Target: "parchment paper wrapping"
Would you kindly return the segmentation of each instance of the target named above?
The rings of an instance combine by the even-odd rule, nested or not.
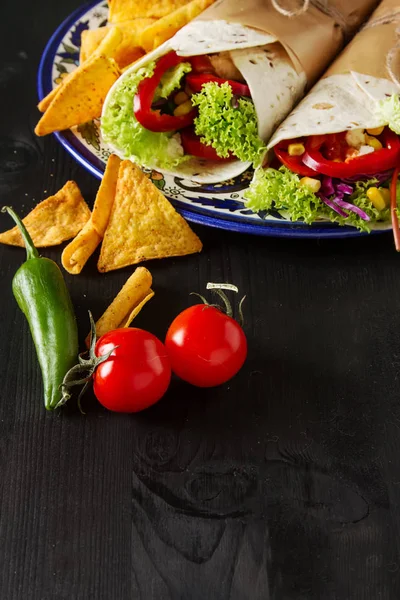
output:
[[[282,140],[311,135],[333,133],[360,128],[374,128],[386,125],[385,118],[378,109],[378,103],[394,94],[399,93],[400,89],[390,78],[386,65],[388,52],[396,45],[396,29],[399,25],[400,11],[399,0],[383,0],[368,22],[330,67],[323,77],[300,103],[279,126],[269,143],[271,148]],[[379,23],[381,19],[388,22]]]
[[[394,16],[395,11],[400,11],[400,0],[383,0],[370,18],[366,26],[355,37],[326,72],[324,77],[328,77],[332,75],[349,73],[352,71],[365,74],[377,78],[390,79],[386,67],[386,58],[388,53],[396,45],[396,30],[400,24],[400,12],[397,21],[394,17],[390,23],[368,27],[383,17],[389,17]]]
[[[221,20],[236,23],[262,31],[275,37],[285,48],[292,60],[297,70],[304,70],[310,85],[314,82],[344,45],[345,33],[337,20],[310,4],[309,9],[303,14],[290,18],[279,13],[272,5],[271,0],[216,0],[218,1],[201,14],[193,23],[197,21],[216,21]],[[350,37],[368,17],[378,4],[378,0],[328,0],[329,7],[338,12],[346,24],[346,30]]]

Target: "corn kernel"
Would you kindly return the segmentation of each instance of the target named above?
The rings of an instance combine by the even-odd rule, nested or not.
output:
[[[192,101],[188,100],[186,101],[175,108],[174,113],[173,111],[174,116],[182,116],[187,114],[191,111],[193,107],[191,102]]]
[[[288,152],[290,156],[300,156],[305,153],[305,148],[303,144],[299,143],[293,143],[288,145]]]
[[[372,136],[368,135],[365,136],[365,141],[367,145],[371,146],[375,150],[379,150],[383,148],[382,143],[376,138]]]
[[[376,209],[381,211],[385,209],[386,207],[390,205],[390,191],[384,188],[371,187],[368,190],[366,195]]]
[[[300,179],[300,185],[307,187],[308,189],[314,193],[316,193],[320,190],[321,186],[321,182],[317,179],[315,179],[308,177],[304,177]]]
[[[373,128],[369,129],[366,130],[369,135],[373,136],[377,136],[381,135],[384,129],[383,125],[382,127]]]
[[[181,91],[177,93],[174,98],[174,101],[176,105],[180,105],[187,101],[189,98],[189,96],[183,91]]]

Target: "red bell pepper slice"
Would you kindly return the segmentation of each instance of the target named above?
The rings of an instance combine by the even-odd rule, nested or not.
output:
[[[219,156],[213,147],[202,143],[200,137],[195,134],[193,127],[188,127],[180,132],[182,145],[186,155],[189,154],[196,157],[214,161],[225,162],[232,160],[234,157],[232,156],[225,158]]]
[[[324,135],[316,136],[311,136],[306,143],[306,150],[302,157],[303,164],[321,174],[337,178],[346,178],[361,175],[373,175],[379,172],[394,168],[398,162],[400,155],[400,143],[399,138],[391,129],[386,128],[381,137],[384,147],[372,153],[349,159],[344,162],[338,162],[332,161],[324,157],[321,151],[323,145],[326,143],[329,136]]]
[[[275,154],[281,163],[293,172],[299,175],[304,176],[308,176],[315,177],[319,174],[312,169],[304,165],[302,161],[302,155],[298,156],[290,156],[287,150],[287,146],[288,146],[290,142],[286,141],[274,147]]]
[[[134,100],[134,114],[139,123],[148,130],[156,132],[168,132],[178,130],[192,124],[197,112],[195,108],[186,115],[178,116],[165,114],[161,114],[159,110],[152,110],[152,104],[155,92],[160,82],[162,75],[169,69],[186,60],[185,57],[180,57],[174,52],[170,52],[162,57],[158,60],[152,76],[144,79],[140,82]]]
[[[186,80],[188,84],[192,91],[196,93],[201,91],[203,85],[210,82],[214,82],[220,85],[227,83],[231,86],[233,93],[237,95],[251,97],[250,88],[245,84],[241,83],[231,80],[218,77],[212,74],[204,73],[199,74],[193,73],[187,74]]]
[[[392,178],[390,190],[391,200],[391,215],[393,232],[395,244],[395,247],[398,253],[400,250],[400,235],[399,222],[397,212],[397,183],[399,175],[400,167],[397,167],[394,172]]]

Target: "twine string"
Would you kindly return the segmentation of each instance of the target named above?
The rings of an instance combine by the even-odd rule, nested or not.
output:
[[[335,7],[329,5],[328,0],[301,0],[301,5],[298,9],[290,10],[285,8],[280,4],[280,0],[271,0],[273,7],[281,14],[290,18],[306,13],[310,6],[313,6],[328,16],[333,18],[340,27],[345,37],[349,36],[350,28],[343,14]]]

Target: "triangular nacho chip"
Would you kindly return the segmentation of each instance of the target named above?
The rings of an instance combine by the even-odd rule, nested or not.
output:
[[[38,104],[37,107],[39,111],[43,113],[47,110],[51,103],[54,99],[63,85],[63,83],[73,74],[71,73],[67,75],[64,78],[63,82],[59,84],[48,93]]]
[[[139,37],[142,31],[157,20],[153,18],[140,18],[124,22],[119,23],[117,27],[122,32],[122,38],[118,45],[114,50],[112,54],[106,54],[110,58],[114,58],[118,65],[121,69],[137,60],[145,54],[139,43]],[[95,29],[83,30],[81,36],[80,61],[82,63],[95,53],[98,54],[102,44],[102,40],[107,36],[108,32],[117,26],[109,25]],[[105,54],[103,50],[100,54]]]
[[[64,82],[38,123],[35,130],[36,135],[41,136],[57,131],[64,130],[84,123],[100,116],[106,95],[119,76],[120,72],[114,60],[103,56],[94,56],[74,71]]]
[[[96,30],[84,30],[82,33],[82,43],[83,41],[83,33],[101,33],[96,38],[96,43],[91,50],[90,53],[86,52],[81,46],[80,60],[81,66],[90,57],[101,56],[109,58],[113,58],[117,53],[117,49],[123,41],[123,35],[121,29],[117,28],[104,27]],[[57,86],[46,96],[39,102],[38,107],[39,111],[43,113],[47,110],[52,102],[60,91],[65,85],[74,76],[75,70],[70,73],[65,75],[61,83]],[[144,53],[142,52],[139,57]]]
[[[119,168],[121,161],[116,155],[111,155],[108,160],[105,172],[98,190],[90,219],[76,237],[67,245],[62,254],[61,260],[64,268],[71,274],[79,274],[88,260],[102,240],[106,230],[115,197]]]
[[[171,38],[184,26],[196,17],[215,1],[213,0],[192,0],[187,4],[181,6],[169,14],[156,21],[143,30],[140,36],[140,44],[148,53],[162,44],[162,43]]]
[[[23,220],[26,227],[32,238],[35,247],[45,247],[57,245],[76,236],[89,220],[91,214],[89,208],[83,198],[77,184],[73,181],[68,181],[63,188],[37,205]],[[23,247],[24,243],[18,228],[15,228],[0,234],[0,243]]]
[[[150,17],[160,18],[167,15],[181,6],[186,4],[191,0],[108,0],[109,8],[109,23],[119,23],[137,18]]]
[[[129,161],[123,161],[120,166],[115,201],[103,242],[98,265],[99,271],[104,272],[139,263],[151,259],[185,255],[201,251],[202,243],[186,222],[178,213],[158,189],[138,167]]]

